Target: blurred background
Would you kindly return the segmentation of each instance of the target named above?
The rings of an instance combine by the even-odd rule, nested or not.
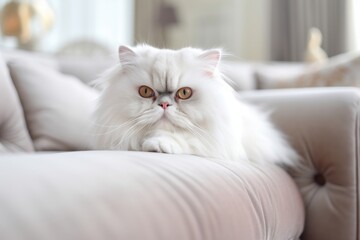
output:
[[[302,61],[308,42],[310,28],[316,27],[320,31],[322,38],[321,46],[330,57],[341,53],[360,50],[360,0],[304,0],[300,1],[282,0],[110,0],[0,0],[1,18],[1,26],[0,47],[5,48],[20,48],[29,50],[62,55],[107,55],[115,53],[119,44],[133,45],[139,43],[146,43],[159,47],[173,48],[177,49],[186,46],[191,46],[203,48],[222,47],[240,60],[259,61]]]

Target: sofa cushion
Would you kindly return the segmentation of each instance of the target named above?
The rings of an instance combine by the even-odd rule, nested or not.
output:
[[[294,240],[299,238],[304,224],[304,210],[302,200],[297,188],[290,177],[281,169],[275,166],[257,165],[247,162],[223,161],[210,160],[188,155],[177,155],[142,152],[110,151],[87,151],[79,152],[17,156],[10,156],[0,161],[0,221],[0,239],[30,239],[43,240],[54,239],[77,239],[174,240],[196,239],[201,240],[234,240],[238,239],[249,240]]]
[[[16,91],[10,77],[6,64],[0,54],[0,153],[5,152],[14,152],[29,151],[33,151],[33,146],[26,126],[22,108]]]
[[[40,64],[35,62],[31,62],[25,59],[17,59],[8,62],[9,69],[22,104],[24,108],[25,117],[36,151],[63,150],[77,150],[89,148],[92,135],[90,132],[92,111],[95,106],[95,100],[98,95],[97,91],[87,86],[76,78],[62,74],[51,68],[47,68]]]

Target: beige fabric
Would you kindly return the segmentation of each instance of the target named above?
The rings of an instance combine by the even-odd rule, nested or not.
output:
[[[13,240],[32,239],[41,240],[56,239],[97,240],[101,239],[140,240],[280,240],[297,239],[302,231],[304,219],[304,211],[301,198],[296,186],[284,171],[274,166],[258,166],[248,163],[215,161],[192,156],[151,153],[114,151],[94,152],[89,151],[59,154],[12,156],[0,158],[0,239]]]
[[[98,96],[97,92],[84,84],[75,78],[61,74],[50,68],[44,68],[42,65],[24,60],[16,60],[8,63],[11,75],[18,92],[24,109],[26,121],[36,150],[76,150],[89,148],[89,143],[92,137],[90,130],[91,123],[90,121],[92,112],[95,106],[95,100]]]
[[[288,63],[272,62],[272,63],[260,65],[255,69],[255,79],[258,89],[266,89],[275,88],[274,85],[281,79],[293,78],[298,76],[303,73],[306,69],[308,65],[301,63]]]
[[[313,89],[277,91],[261,91],[254,94],[243,95],[248,100],[274,110],[273,117],[275,122],[289,137],[293,145],[302,157],[302,166],[290,170],[301,190],[306,207],[306,226],[301,240],[350,240],[359,239],[360,234],[359,209],[359,136],[360,102],[360,91],[356,88],[323,88],[321,89]]]
[[[33,146],[27,130],[24,117],[22,108],[16,91],[12,82],[6,65],[0,53],[0,154],[4,152],[14,152],[33,151]]]
[[[344,54],[331,58],[328,62],[322,63],[316,63],[308,66],[308,68],[303,72],[294,76],[295,75],[284,75],[282,76],[269,74],[260,70],[257,73],[257,80],[261,89],[278,88],[289,88],[312,87],[337,86],[351,86],[360,87],[360,54],[350,53],[352,54]]]

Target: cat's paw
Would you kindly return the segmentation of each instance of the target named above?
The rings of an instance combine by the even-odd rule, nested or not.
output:
[[[178,154],[182,153],[181,148],[178,143],[171,139],[167,138],[155,137],[157,138],[151,138],[144,141],[142,145],[142,149],[143,151],[154,152],[164,153],[173,154]]]

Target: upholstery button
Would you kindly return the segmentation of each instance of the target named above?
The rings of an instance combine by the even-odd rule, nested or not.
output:
[[[314,176],[314,181],[320,186],[324,186],[326,183],[325,177],[320,173],[319,173],[315,175]]]

